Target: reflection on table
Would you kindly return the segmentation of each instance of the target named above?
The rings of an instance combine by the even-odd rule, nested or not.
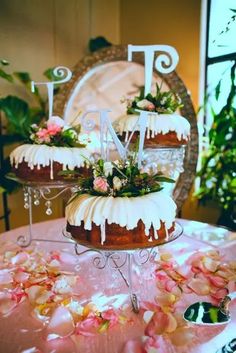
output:
[[[119,271],[107,267],[101,270],[93,266],[94,253],[90,252],[81,257],[75,256],[73,243],[65,243],[33,242],[29,248],[21,249],[15,244],[18,236],[27,232],[27,227],[19,228],[1,235],[0,276],[0,310],[1,314],[0,343],[0,351],[7,353],[62,352],[107,353],[176,352],[213,353],[235,337],[236,307],[232,302],[231,309],[232,320],[227,326],[210,328],[190,325],[183,321],[182,315],[187,306],[195,301],[206,299],[216,302],[224,295],[226,289],[235,290],[236,270],[234,259],[236,248],[235,235],[224,229],[197,222],[180,220],[184,228],[184,234],[174,242],[154,250],[152,259],[143,266],[133,265],[133,287],[141,303],[141,309],[138,315],[131,311],[128,289]],[[62,235],[62,230],[65,225],[64,218],[33,225],[34,236],[46,239],[65,240]],[[87,249],[80,247],[81,252]],[[217,254],[220,248],[221,255]]]

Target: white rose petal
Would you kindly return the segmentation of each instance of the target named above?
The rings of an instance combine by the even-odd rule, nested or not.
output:
[[[110,175],[112,175],[113,168],[113,164],[110,162],[105,162],[104,165],[104,172],[106,177]]]
[[[122,186],[122,182],[120,178],[116,176],[113,178],[113,185],[114,189],[118,191],[120,190]]]
[[[142,100],[138,102],[137,101],[137,106],[140,108],[145,108],[149,106],[151,104],[153,104],[151,102],[146,99],[144,99]]]
[[[53,124],[54,124],[61,127],[65,126],[65,121],[61,118],[58,116],[52,116],[47,122],[47,126]]]

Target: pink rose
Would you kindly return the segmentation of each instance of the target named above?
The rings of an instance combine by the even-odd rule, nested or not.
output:
[[[143,109],[150,111],[156,110],[155,109],[155,105],[151,102],[146,99],[144,99],[138,102],[137,103],[137,107]]]
[[[45,138],[48,134],[48,130],[44,128],[42,129],[41,129],[36,133],[37,137],[41,138]]]
[[[109,326],[110,328],[114,326],[117,322],[118,324],[118,316],[116,312],[112,309],[113,308],[109,309],[102,313],[102,318],[109,321]]]
[[[36,135],[41,143],[45,142],[47,142],[45,143],[50,142],[50,137],[48,133],[48,130],[44,128],[42,129],[40,129],[36,134]]]
[[[109,185],[108,184],[106,179],[101,177],[96,177],[94,180],[93,184],[94,188],[94,190],[95,190],[99,192],[106,193],[108,190]]]
[[[62,130],[62,127],[59,126],[55,124],[48,124],[47,129],[49,135],[52,136],[56,135],[56,134]]]

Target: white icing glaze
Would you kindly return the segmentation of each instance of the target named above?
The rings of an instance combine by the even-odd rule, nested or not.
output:
[[[53,162],[57,162],[62,164],[63,170],[70,169],[68,170],[73,170],[77,167],[85,166],[86,162],[84,157],[91,159],[91,153],[85,148],[56,147],[52,146],[43,145],[27,144],[19,146],[10,154],[10,158],[11,164],[18,168],[18,165],[24,161],[27,163],[30,169],[37,167],[39,170],[41,167],[50,166],[50,178],[53,179]]]
[[[178,140],[184,139],[188,141],[190,134],[190,124],[187,119],[177,114],[160,114],[156,115],[156,114],[149,113],[148,117],[146,137],[149,139],[160,133],[165,134],[172,131],[176,132]],[[135,131],[138,131],[138,126],[134,127],[138,120],[139,116],[140,115],[131,114],[122,116],[115,121],[114,126],[115,129],[118,134],[121,135],[125,132],[126,134],[125,139],[127,142],[130,131],[131,133],[135,127]]]
[[[156,230],[160,229],[161,225],[161,220],[165,225],[166,229],[170,229],[175,219],[176,211],[176,205],[172,198],[162,192],[157,192],[138,197],[115,197],[109,196],[105,197],[101,196],[94,196],[87,194],[83,194],[77,197],[66,206],[66,218],[70,225],[76,226],[80,226],[82,221],[84,222],[84,228],[91,231],[93,223],[101,227],[101,242],[105,242],[105,229],[103,228],[106,220],[108,224],[115,223],[129,230],[135,228],[140,220],[142,220],[145,226],[145,233],[148,237],[151,226]],[[154,232],[154,238],[158,239],[157,233]]]

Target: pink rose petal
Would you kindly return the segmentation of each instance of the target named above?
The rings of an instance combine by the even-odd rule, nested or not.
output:
[[[105,311],[102,314],[102,318],[109,321],[109,326],[110,328],[114,326],[117,322],[118,324],[118,316],[114,309],[109,309]]]
[[[146,327],[145,331],[145,335],[150,336],[163,334],[166,330],[169,324],[169,320],[168,315],[162,312],[156,312],[149,323]]]
[[[209,284],[207,280],[205,280],[198,278],[192,278],[188,284],[188,285],[196,294],[203,295],[208,295],[210,292],[210,288]]]
[[[9,284],[13,282],[13,279],[11,274],[9,270],[5,269],[1,270],[0,271],[0,285],[4,285]]]
[[[215,292],[211,294],[212,297],[216,299],[221,299],[227,295],[228,294],[228,290],[224,288],[220,289],[219,289]]]
[[[29,258],[29,254],[25,252],[19,252],[18,254],[13,257],[12,256],[11,262],[13,265],[17,265],[25,263]]]
[[[69,310],[62,306],[58,306],[60,307],[56,308],[52,315],[46,330],[48,335],[51,339],[54,335],[54,338],[58,337],[62,338],[71,335],[74,331],[75,327],[73,318]]]
[[[11,294],[3,292],[0,292],[0,314],[5,316],[9,315],[16,306],[17,304],[15,300],[13,300]]]
[[[218,276],[210,275],[211,276],[207,276],[207,277],[211,284],[215,286],[216,287],[220,287],[218,288],[225,287],[226,283],[226,282],[222,277]]]
[[[191,328],[184,327],[180,327],[175,330],[175,332],[171,332],[173,333],[169,334],[169,337],[172,343],[176,346],[181,346],[189,344],[192,340],[193,340],[194,336],[193,332]]]
[[[14,280],[19,283],[24,283],[28,280],[30,275],[28,273],[19,271],[19,272],[16,273],[14,277]]]
[[[141,341],[137,340],[129,340],[125,345],[122,350],[121,353],[146,353],[148,352],[144,349],[142,344]]]
[[[102,321],[101,318],[98,317],[94,314],[92,313],[88,315],[88,317],[84,320],[82,321],[77,323],[76,328],[76,334],[80,334],[84,336],[92,336],[97,333],[96,330],[96,328],[98,328]]]

